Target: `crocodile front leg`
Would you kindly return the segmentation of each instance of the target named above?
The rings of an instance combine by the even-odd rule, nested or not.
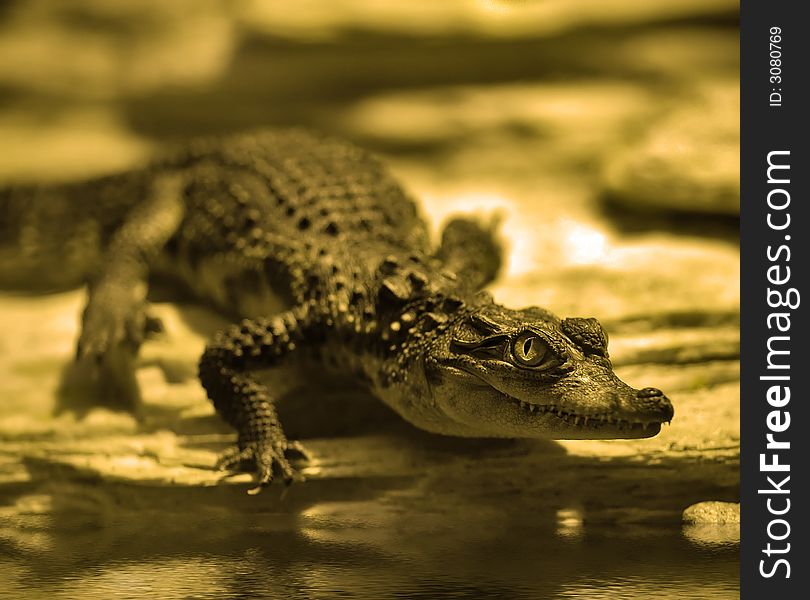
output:
[[[472,217],[457,217],[449,221],[443,229],[439,248],[437,249],[436,256],[448,270],[452,272],[471,289],[476,290],[482,289],[497,277],[503,262],[503,246],[497,235],[497,228],[501,218],[496,215],[488,223]]]
[[[314,329],[306,308],[298,308],[268,319],[245,320],[218,334],[205,350],[199,363],[199,377],[219,415],[238,431],[238,444],[220,457],[217,466],[222,469],[234,469],[246,461],[252,461],[256,472],[258,485],[249,493],[257,493],[272,481],[276,466],[288,484],[299,477],[289,462],[288,455],[297,454],[306,456],[300,443],[288,440],[278,419],[273,397],[267,387],[257,382],[250,374],[251,369],[274,366],[305,343],[307,335]]]
[[[132,409],[137,405],[139,394],[134,375],[134,364],[138,349],[146,333],[154,323],[146,314],[147,278],[150,266],[168,241],[176,233],[184,214],[182,195],[183,176],[177,172],[156,177],[149,197],[134,209],[115,233],[107,247],[101,273],[89,287],[88,300],[82,316],[82,328],[77,347],[75,364],[68,366],[64,374],[60,391],[61,403],[74,408],[87,403],[90,397],[118,406]]]

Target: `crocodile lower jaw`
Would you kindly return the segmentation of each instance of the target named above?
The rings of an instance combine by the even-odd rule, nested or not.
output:
[[[529,415],[537,416],[550,415],[570,425],[586,429],[598,430],[607,427],[622,430],[633,431],[644,431],[651,427],[659,427],[662,423],[658,421],[643,421],[621,418],[609,413],[598,413],[585,415],[567,411],[553,405],[538,405],[522,401],[506,394],[502,394],[520,410]]]

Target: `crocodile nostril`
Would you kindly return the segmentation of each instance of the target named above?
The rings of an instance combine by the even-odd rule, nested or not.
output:
[[[656,388],[649,387],[637,391],[636,395],[638,404],[646,410],[656,414],[657,418],[666,421],[670,421],[674,414],[674,410],[670,401],[662,391]]]

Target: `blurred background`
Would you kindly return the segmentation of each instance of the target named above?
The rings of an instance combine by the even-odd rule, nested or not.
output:
[[[243,477],[219,485],[209,466],[232,434],[216,419],[198,383],[190,375],[206,336],[224,323],[203,308],[157,303],[168,335],[144,346],[143,411],[136,416],[97,409],[85,415],[55,414],[54,390],[74,344],[84,291],[34,297],[0,291],[0,588],[35,597],[333,597],[337,590],[351,590],[360,597],[659,598],[738,598],[739,312],[739,98],[738,3],[730,0],[499,0],[278,2],[266,0],[2,0],[0,4],[0,183],[76,179],[143,165],[160,145],[190,136],[280,125],[303,125],[347,138],[380,154],[419,203],[435,231],[451,213],[499,214],[510,259],[492,290],[498,301],[511,306],[542,305],[563,316],[595,316],[606,323],[618,374],[632,385],[662,387],[673,400],[677,417],[657,438],[636,442],[479,442],[444,439],[414,431],[374,405],[348,410],[343,398],[318,406],[283,405],[282,416],[316,456],[305,485],[248,500]]]

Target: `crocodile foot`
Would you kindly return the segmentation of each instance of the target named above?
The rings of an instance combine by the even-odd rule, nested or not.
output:
[[[275,471],[279,471],[283,477],[286,484],[304,481],[304,477],[290,464],[290,458],[297,457],[307,461],[311,458],[300,442],[284,440],[274,441],[256,441],[233,446],[221,454],[216,463],[216,468],[221,470],[244,471],[252,471],[256,473],[257,486],[247,492],[252,495],[258,494],[265,487],[272,483]]]
[[[108,312],[97,310],[85,315],[85,322],[78,342],[75,361],[67,365],[63,371],[58,393],[59,399],[58,411],[71,410],[82,413],[99,406],[135,412],[140,405],[141,396],[135,376],[138,349],[142,342],[163,332],[164,328],[161,320],[148,314],[142,307],[127,315],[118,310]]]
[[[94,360],[101,363],[106,354],[120,347],[128,348],[135,354],[143,341],[164,331],[162,320],[147,313],[145,304],[134,304],[120,300],[115,302],[106,299],[89,302],[84,312],[81,332],[77,345],[76,360]]]

